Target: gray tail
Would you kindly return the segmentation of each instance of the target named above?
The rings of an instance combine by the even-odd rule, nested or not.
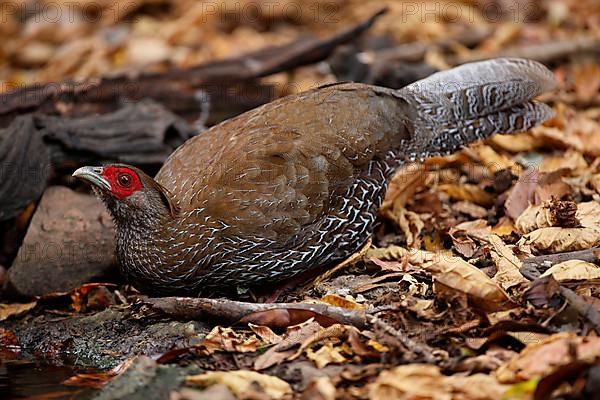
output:
[[[498,133],[511,133],[524,131],[547,120],[553,116],[552,110],[547,105],[531,100],[535,97],[554,88],[556,84],[553,74],[542,64],[530,60],[514,58],[500,58],[491,60],[466,64],[452,69],[434,74],[427,78],[412,84],[398,91],[398,95],[408,103],[410,124],[413,132],[410,151],[411,157],[421,159],[436,155],[447,154],[457,150],[462,146]]]

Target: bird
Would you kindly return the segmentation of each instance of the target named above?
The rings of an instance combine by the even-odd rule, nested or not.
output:
[[[369,239],[390,178],[404,164],[454,152],[466,145],[498,133],[522,132],[551,118],[553,114],[551,107],[533,98],[556,87],[553,73],[537,61],[515,58],[500,58],[466,64],[437,73],[398,90],[358,83],[341,82],[286,96],[227,120],[187,140],[170,155],[154,178],[134,166],[117,163],[80,167],[72,175],[90,183],[95,193],[105,204],[113,218],[116,230],[116,250],[120,271],[130,283],[142,292],[155,295],[234,296],[241,290],[253,290],[288,281],[305,272],[336,265],[361,248]]]

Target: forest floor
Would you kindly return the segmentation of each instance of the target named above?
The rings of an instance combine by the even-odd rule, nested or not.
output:
[[[48,233],[74,230],[47,226],[53,214],[36,199],[0,223],[0,278],[6,289],[0,304],[0,363],[24,358],[97,369],[101,372],[75,374],[63,384],[97,390],[92,396],[105,399],[368,399],[592,399],[600,393],[600,11],[596,0],[536,0],[396,2],[392,1],[214,2],[144,0],[63,3],[63,19],[52,19],[44,2],[17,2],[0,28],[3,47],[0,51],[0,122],[4,132],[11,132],[16,115],[33,119],[36,130],[47,132],[72,117],[96,118],[98,113],[109,115],[108,124],[132,123],[109,95],[65,93],[64,85],[52,99],[11,98],[11,91],[54,82],[97,82],[98,78],[132,77],[142,93],[161,92],[152,99],[166,111],[159,117],[168,121],[153,152],[121,154],[155,171],[173,146],[169,133],[185,136],[193,127],[200,128],[274,98],[344,79],[396,87],[463,62],[508,55],[536,59],[551,68],[559,88],[539,99],[552,106],[556,116],[542,125],[512,136],[497,136],[450,155],[404,166],[393,178],[370,245],[335,272],[281,292],[274,303],[255,302],[251,292],[240,294],[242,300],[150,298],[125,285],[115,273],[113,256],[97,260],[99,275],[81,277],[66,266],[53,276],[40,265],[35,279],[20,271],[27,261],[16,254],[33,239],[32,226],[46,228]],[[169,93],[173,68],[185,71],[209,62],[208,77],[224,71],[210,62],[227,58],[235,60],[236,103],[229,103],[231,93],[221,88],[211,92],[211,111],[205,116],[195,104],[178,109]],[[273,46],[283,46],[309,33],[324,41],[365,20],[387,5],[388,10],[350,44],[332,43],[325,60],[297,47],[265,53],[251,76],[242,66],[247,53]],[[75,156],[65,137],[46,135],[39,145],[48,149],[47,174],[40,184],[74,188],[78,195],[85,191],[68,176],[81,159],[101,160],[105,155],[88,150]],[[111,232],[112,226],[94,213],[98,231]],[[193,97],[196,82],[176,88]],[[90,254],[75,253],[72,263],[90,261]],[[147,102],[125,105],[143,113]],[[79,283],[61,287],[65,275]],[[29,195],[12,187],[24,200]]]

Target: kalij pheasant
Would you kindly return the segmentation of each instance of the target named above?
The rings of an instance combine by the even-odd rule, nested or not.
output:
[[[155,294],[213,295],[229,293],[237,287],[251,288],[288,279],[306,271],[340,262],[361,247],[369,237],[378,209],[385,195],[388,180],[397,168],[408,160],[419,160],[456,151],[460,147],[493,134],[524,131],[550,118],[552,113],[548,106],[532,101],[533,97],[552,89],[555,83],[552,73],[541,64],[523,59],[496,59],[464,65],[435,75],[398,90],[353,83],[334,84],[282,98],[226,121],[188,140],[169,157],[154,179],[134,167],[121,164],[79,168],[74,175],[90,182],[113,216],[117,231],[117,251],[121,271],[138,289]]]

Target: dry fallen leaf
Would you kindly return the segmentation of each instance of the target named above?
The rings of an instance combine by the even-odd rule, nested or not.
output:
[[[332,343],[328,342],[322,346],[316,351],[311,350],[313,349],[308,348],[306,354],[308,359],[312,360],[318,368],[322,368],[332,363],[339,364],[349,361],[341,353],[339,347],[334,347]]]
[[[462,213],[467,215],[473,218],[478,219],[487,217],[488,213],[487,209],[470,202],[466,201],[459,201],[452,204],[451,207],[454,211]]]
[[[406,238],[407,246],[415,248],[419,248],[419,236],[425,225],[419,216],[416,212],[409,211],[403,208],[398,211],[391,214],[391,219],[397,223]]]
[[[495,199],[493,195],[487,192],[477,185],[469,184],[464,184],[460,185],[456,184],[443,184],[439,186],[439,190],[445,192],[453,199],[458,200],[469,201],[484,207],[488,207],[494,204]]]
[[[265,343],[270,344],[276,344],[282,342],[282,337],[273,332],[270,328],[266,326],[262,326],[249,323],[248,325],[252,331],[262,339]]]
[[[519,246],[531,246],[541,252],[548,253],[552,253],[581,250],[596,246],[600,243],[600,204],[594,201],[577,203],[577,210],[575,214],[576,219],[580,222],[582,228],[572,228],[546,227],[553,222],[541,206],[534,206],[527,210],[517,222],[517,228],[522,232],[527,232],[519,242]]]
[[[513,153],[527,152],[534,150],[543,145],[543,141],[535,137],[528,132],[523,133],[506,135],[496,135],[487,141],[493,144],[494,147]]]
[[[496,152],[492,147],[480,143],[473,146],[472,147],[475,151],[480,161],[489,171],[490,175],[500,170],[509,169],[516,175],[519,173],[519,168],[516,163],[505,156]]]
[[[552,275],[558,282],[565,281],[578,280],[587,281],[596,279],[600,279],[600,267],[595,264],[580,260],[570,260],[556,264],[542,274],[541,277]]]
[[[0,321],[3,321],[10,317],[17,316],[21,315],[34,308],[37,304],[37,302],[31,302],[29,303],[24,303],[0,304]]]
[[[530,168],[523,172],[519,177],[518,181],[511,190],[505,202],[505,206],[506,214],[515,220],[517,219],[530,204],[533,199],[533,194],[538,183],[540,174],[536,168]]]
[[[347,336],[347,331],[356,329],[356,328],[339,324],[335,324],[326,328],[323,328],[313,335],[306,338],[301,344],[299,348],[288,360],[293,360],[299,357],[302,353],[308,349],[313,345],[325,339],[334,338],[342,338]]]
[[[500,383],[513,383],[546,376],[554,371],[562,365],[568,364],[574,361],[586,361],[591,362],[600,356],[600,337],[580,337],[573,333],[562,332],[551,336],[539,342],[527,345],[520,353],[520,354],[499,368],[494,374]]]
[[[528,233],[540,228],[553,227],[574,228],[582,226],[591,228],[600,227],[600,206],[595,202],[579,203],[579,204],[569,201],[563,201],[551,200],[537,206],[531,206],[526,209],[517,220],[515,225],[521,233]],[[585,226],[579,219],[579,217],[585,217]]]
[[[588,165],[583,156],[580,152],[574,150],[570,150],[565,153],[558,156],[546,156],[539,166],[540,172],[545,172],[549,173],[563,169],[570,169],[574,175],[580,175],[584,170],[588,168]]]
[[[323,297],[319,300],[325,303],[335,306],[350,309],[354,309],[361,310],[365,308],[365,306],[354,301],[350,299],[341,297],[341,296],[334,294],[328,294]]]
[[[385,199],[380,209],[380,213],[389,210],[395,211],[404,208],[406,204],[414,195],[419,188],[424,184],[427,177],[427,172],[422,164],[408,164],[399,169],[395,174],[390,181],[389,187],[386,193]]]
[[[263,345],[263,344],[255,335],[247,336],[239,334],[230,328],[225,328],[220,326],[216,326],[207,334],[200,346],[203,346],[208,354],[212,354],[216,351],[235,352],[253,352]]]
[[[513,307],[509,298],[502,288],[492,280],[482,271],[473,265],[457,257],[440,257],[440,259],[429,265],[423,267],[433,275],[436,281],[447,287],[466,294],[470,298],[479,306],[489,311],[495,311],[508,308]]]
[[[336,396],[336,388],[329,377],[325,376],[321,376],[313,379],[309,384],[307,388],[303,392],[301,398],[305,400],[335,400]]]
[[[186,377],[186,384],[195,386],[208,387],[218,383],[227,386],[239,399],[256,398],[256,386],[272,399],[279,399],[292,393],[292,389],[288,383],[276,377],[247,370],[237,370],[235,371],[228,371],[208,372],[201,374]]]
[[[467,400],[500,399],[507,386],[498,383],[492,376],[483,374],[476,374],[468,376],[458,375],[444,376],[436,365],[412,364],[397,367],[391,370],[383,371],[372,385],[369,392],[369,399],[374,400],[415,400],[419,399],[452,400]]]
[[[460,233],[464,234],[474,239],[484,241],[488,241],[489,236],[491,233],[491,229],[488,224],[486,220],[482,219],[475,219],[477,220],[468,221],[461,223],[450,229],[450,233],[453,235]]]
[[[497,271],[492,280],[499,284],[504,290],[527,283],[529,281],[518,272],[522,265],[522,263],[509,247],[496,235],[490,235],[489,239],[493,247],[493,251],[491,252],[492,258],[497,267]]]
[[[288,327],[286,331],[283,335],[282,341],[268,350],[257,358],[254,363],[254,369],[259,370],[266,369],[283,361],[295,353],[294,347],[302,343],[309,338],[313,337],[320,331],[321,327],[314,319],[310,319],[301,324]]]
[[[582,250],[600,245],[600,228],[566,228],[550,227],[536,230],[523,236],[519,242],[519,246],[531,246],[540,252],[547,254]]]

